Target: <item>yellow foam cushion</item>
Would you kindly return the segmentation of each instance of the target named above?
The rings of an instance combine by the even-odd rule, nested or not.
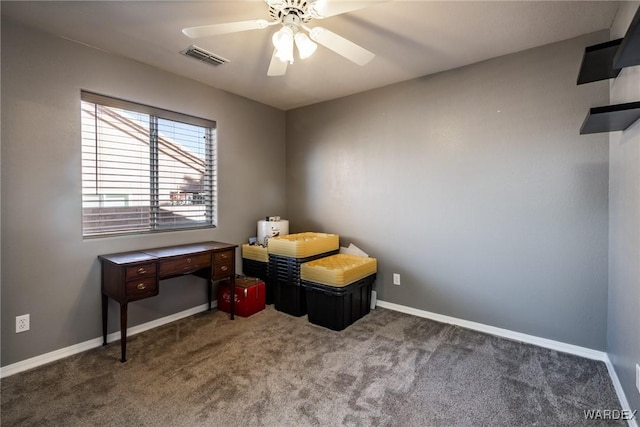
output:
[[[268,252],[267,248],[259,245],[255,245],[243,244],[242,247],[242,258],[248,259],[261,262],[269,262],[268,256]]]
[[[331,234],[311,232],[292,234],[270,238],[268,242],[268,253],[278,255],[296,258],[304,258],[315,255],[333,251],[339,249],[339,236],[336,234]]]
[[[301,264],[300,276],[301,280],[337,287],[343,287],[373,274],[377,272],[377,260],[374,258],[345,254],[338,254],[330,256]]]

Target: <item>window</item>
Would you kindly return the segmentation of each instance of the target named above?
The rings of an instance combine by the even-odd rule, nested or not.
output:
[[[214,227],[216,206],[216,126],[215,122],[82,91],[82,187],[83,237],[90,237],[119,234],[179,230],[197,227]]]

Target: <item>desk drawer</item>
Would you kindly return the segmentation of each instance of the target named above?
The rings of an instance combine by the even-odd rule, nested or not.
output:
[[[158,293],[157,281],[155,277],[142,278],[144,279],[130,281],[126,283],[126,291],[127,299],[131,300],[136,299],[144,298],[150,296],[157,295]]]
[[[218,252],[214,253],[214,259],[216,264],[225,264],[231,261],[235,255],[235,251],[231,249],[231,251]]]
[[[223,262],[216,262],[214,266],[213,273],[213,280],[217,280],[229,277],[235,274],[233,266],[233,260],[230,259]]]
[[[126,268],[126,280],[132,280],[132,279],[148,277],[155,276],[156,272],[156,263],[150,263],[148,264],[141,264],[131,267]]]
[[[162,262],[160,265],[160,276],[162,277],[175,275],[188,274],[192,273],[203,268],[211,266],[211,254],[199,254],[197,255],[185,256]]]

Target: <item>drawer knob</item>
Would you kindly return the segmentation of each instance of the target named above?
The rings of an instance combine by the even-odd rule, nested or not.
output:
[[[222,253],[221,256],[222,259],[226,259],[227,258],[227,254],[226,253]]]
[[[137,289],[142,290],[144,290],[146,288],[146,284],[142,283],[140,283],[137,285]]]
[[[187,258],[186,262],[189,264],[191,263],[191,258]]]
[[[137,270],[138,275],[139,274],[142,275],[146,273],[148,271],[145,268],[141,267]]]
[[[228,269],[228,267],[226,266],[222,266],[220,269],[221,271],[226,272]]]

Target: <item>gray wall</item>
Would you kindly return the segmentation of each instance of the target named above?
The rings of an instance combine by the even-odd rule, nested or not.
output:
[[[609,295],[607,351],[616,371],[631,407],[640,410],[640,395],[635,387],[635,365],[640,363],[640,121],[623,132],[614,132],[610,134],[610,173],[609,196],[610,221],[609,226]],[[640,101],[640,66],[623,69],[617,79],[611,81],[611,104]],[[623,37],[636,11],[640,6],[640,2],[622,3],[611,31],[611,39]]]
[[[1,362],[3,366],[101,336],[99,264],[95,256],[104,253],[207,240],[216,240],[239,244],[256,233],[256,221],[268,214],[285,214],[285,113],[231,94],[141,64],[35,31],[2,19],[2,131],[2,284],[1,295],[2,345]],[[177,232],[101,239],[83,240],[81,234],[80,89],[92,91],[215,120],[218,124],[219,192],[218,228],[214,230]],[[206,303],[205,283],[202,279],[186,277],[161,282],[160,296],[131,304],[129,309],[130,327]],[[15,335],[15,315],[31,314],[31,331]],[[116,304],[112,302],[110,309],[110,331],[119,330]]]
[[[379,259],[378,297],[391,302],[601,350],[607,342],[608,134],[578,136],[578,130],[589,107],[608,104],[608,83],[574,85],[584,47],[608,39],[606,31],[286,113],[283,112],[137,63],[31,30],[2,19],[2,290],[2,366],[100,336],[99,253],[204,240],[220,240],[239,244],[255,232],[255,219],[271,213],[289,216],[293,232],[310,230],[340,233],[344,243],[353,242]],[[82,241],[80,223],[79,95],[81,88],[217,120],[219,125],[219,229],[172,233]],[[612,243],[611,279],[623,274],[620,290],[611,289],[608,348],[629,389],[631,356],[638,356],[638,339],[629,341],[626,334],[633,326],[633,310],[617,310],[638,276],[638,264],[623,267],[626,247],[639,252],[638,242],[624,237],[629,229],[638,234],[637,214],[617,207],[638,184],[638,161],[622,167],[635,173],[627,183],[610,188],[621,193],[612,203]],[[139,324],[205,303],[205,289],[200,279],[182,278],[162,282],[160,296],[130,305],[130,325]],[[32,331],[14,334],[14,317],[30,312]],[[111,305],[110,332],[118,329],[115,306]],[[393,272],[403,275],[400,288],[390,283]]]
[[[376,289],[381,300],[599,350],[606,349],[608,217],[608,135],[579,136],[578,132],[589,107],[608,103],[608,82],[577,86],[576,79],[585,46],[608,40],[608,30],[336,100],[287,112],[287,209],[293,232],[312,230],[339,233],[344,242],[352,242],[379,259],[379,271]],[[401,273],[402,286],[392,285],[392,273]]]

